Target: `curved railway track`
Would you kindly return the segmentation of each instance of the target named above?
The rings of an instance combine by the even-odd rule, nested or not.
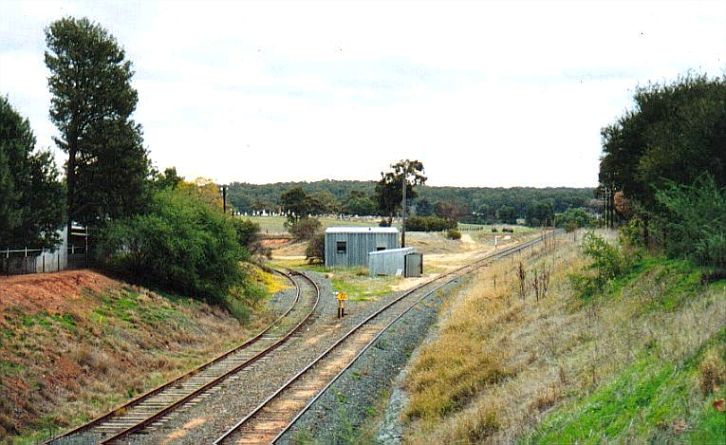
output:
[[[192,403],[202,395],[211,391],[226,379],[264,357],[295,335],[306,322],[312,318],[320,300],[320,290],[315,282],[302,273],[275,271],[289,280],[296,287],[295,296],[292,303],[282,314],[263,330],[237,347],[170,381],[141,395],[109,412],[59,436],[53,438],[44,443],[57,445],[69,443],[96,443],[107,444],[118,443],[131,434],[141,431],[159,421],[170,413]]]
[[[447,273],[411,289],[394,299],[353,327],[337,341],[281,386],[271,395],[236,424],[214,441],[214,445],[225,444],[267,444],[275,442],[292,427],[295,423],[332,384],[392,325],[426,298],[441,288],[461,277],[488,264],[492,261],[520,251],[540,242],[543,238],[539,237],[522,244],[489,255],[473,263]]]

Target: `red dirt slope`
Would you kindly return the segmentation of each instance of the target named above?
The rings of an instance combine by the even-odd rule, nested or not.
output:
[[[23,275],[4,277],[0,277],[0,313],[11,306],[19,307],[31,313],[38,312],[44,310],[51,314],[65,312],[73,306],[73,302],[79,299],[84,289],[88,292],[99,292],[110,289],[120,287],[119,283],[98,273],[88,270],[76,270],[53,273]]]

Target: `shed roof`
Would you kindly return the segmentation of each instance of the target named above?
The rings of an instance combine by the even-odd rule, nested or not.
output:
[[[389,249],[379,251],[375,251],[369,252],[369,255],[378,256],[394,255],[399,254],[417,253],[415,248],[411,247],[407,247],[403,248]]]
[[[330,227],[326,229],[325,233],[398,233],[398,229],[394,227],[361,227],[350,226],[346,227]]]

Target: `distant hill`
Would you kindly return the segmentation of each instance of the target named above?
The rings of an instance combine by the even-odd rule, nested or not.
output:
[[[544,201],[552,204],[556,213],[571,207],[594,207],[594,188],[571,188],[567,187],[547,188],[522,187],[504,188],[439,186],[441,187],[423,186],[417,189],[418,195],[417,201],[426,200],[432,205],[440,201],[457,203],[465,206],[471,211],[476,211],[485,204],[493,211],[505,205],[514,207],[520,217],[524,217],[527,208],[530,204]],[[353,190],[372,196],[375,186],[375,181],[333,180],[322,180],[311,182],[284,182],[264,184],[234,183],[230,185],[228,195],[230,203],[241,212],[264,209],[269,210],[278,208],[280,195],[291,188],[300,187],[308,194],[331,193],[339,203],[343,203]]]

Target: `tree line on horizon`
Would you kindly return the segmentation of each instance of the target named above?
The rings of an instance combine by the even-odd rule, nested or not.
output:
[[[577,188],[559,187],[545,188],[523,187],[499,188],[476,187],[428,186],[424,183],[416,187],[416,197],[408,199],[410,213],[422,216],[451,216],[463,223],[515,223],[518,218],[533,221],[542,211],[543,206],[551,207],[552,214],[561,213],[571,208],[583,208],[593,213],[601,212],[602,204],[595,196],[595,188]],[[236,182],[229,185],[228,196],[231,204],[240,212],[250,214],[258,212],[277,212],[286,207],[283,196],[293,190],[298,194],[304,193],[310,203],[307,209],[311,214],[338,214],[364,216],[389,216],[382,206],[376,192],[377,181],[329,180],[307,182],[284,182],[269,184],[253,184]],[[392,194],[400,202],[400,187]]]

